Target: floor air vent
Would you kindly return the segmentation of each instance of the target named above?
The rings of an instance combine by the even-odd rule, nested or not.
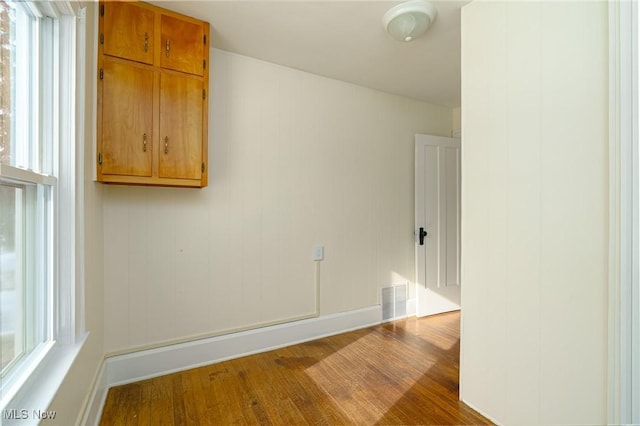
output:
[[[388,321],[406,317],[407,313],[407,283],[403,284],[397,285],[391,287],[381,288],[382,295],[382,321]]]

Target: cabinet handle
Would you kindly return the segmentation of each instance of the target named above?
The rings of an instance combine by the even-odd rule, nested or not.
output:
[[[169,57],[170,53],[170,41],[168,38],[166,41],[166,57]]]
[[[143,135],[143,152],[146,152],[147,150],[147,135],[145,132]]]
[[[144,52],[148,52],[148,47],[149,37],[147,32],[145,32],[144,39]]]
[[[164,141],[164,153],[167,154],[168,154],[168,144],[169,140],[168,136],[165,136]]]

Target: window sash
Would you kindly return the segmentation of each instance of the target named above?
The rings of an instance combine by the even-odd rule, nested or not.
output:
[[[0,168],[0,186],[14,189],[15,202],[13,219],[10,224],[14,230],[14,238],[12,250],[14,271],[12,288],[2,288],[3,297],[12,297],[3,306],[13,312],[12,318],[6,318],[13,322],[13,326],[2,331],[13,333],[13,352],[11,361],[0,370],[0,376],[2,380],[2,400],[7,396],[5,390],[20,382],[26,371],[34,367],[29,364],[44,355],[53,340],[53,270],[53,199],[55,187],[55,179],[32,172],[3,165]]]

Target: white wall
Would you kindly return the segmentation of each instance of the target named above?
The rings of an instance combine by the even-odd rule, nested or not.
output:
[[[607,109],[608,101],[607,2],[492,2],[476,1],[462,8],[462,130],[463,140],[462,257],[463,291],[461,399],[502,424],[606,424],[607,283],[608,175]]]
[[[84,181],[84,266],[85,276],[84,289],[85,329],[89,334],[88,338],[56,395],[49,409],[57,411],[55,419],[46,421],[46,425],[70,425],[78,423],[83,413],[82,411],[92,391],[93,382],[104,358],[103,311],[103,283],[104,279],[103,264],[103,229],[102,206],[102,185],[92,181],[91,172],[94,160],[92,146],[93,136],[95,132],[93,116],[96,102],[93,90],[95,52],[90,46],[84,58],[86,62],[86,85],[87,94],[85,100],[86,106],[84,168],[85,172]],[[84,4],[87,8],[87,46],[96,45],[94,20],[97,22],[96,3],[88,2]],[[79,293],[78,300],[83,296]]]
[[[107,353],[126,352],[139,348],[314,314],[316,310],[315,266],[311,258],[313,244],[324,244],[326,253],[320,269],[320,313],[324,315],[379,304],[379,288],[414,278],[413,207],[413,140],[415,132],[449,136],[452,129],[452,110],[391,95],[213,49],[211,82],[209,187],[200,190],[114,186],[104,187],[105,343]]]

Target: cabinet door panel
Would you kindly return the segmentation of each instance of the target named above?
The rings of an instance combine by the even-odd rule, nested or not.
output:
[[[151,176],[152,170],[152,158],[153,86],[154,72],[149,69],[129,63],[112,61],[105,58],[104,65],[104,76],[102,82],[102,126],[101,151],[103,160],[102,165],[102,174],[140,176]]]
[[[203,82],[196,78],[169,73],[161,73],[160,78],[160,139],[159,166],[159,177],[166,178],[200,179],[202,163],[203,93]]]
[[[104,54],[132,60],[149,64],[153,64],[154,32],[154,12],[127,2],[104,2]]]
[[[197,75],[203,75],[204,43],[203,41],[204,33],[203,25],[165,15],[161,15],[161,43],[160,66],[165,68]]]

